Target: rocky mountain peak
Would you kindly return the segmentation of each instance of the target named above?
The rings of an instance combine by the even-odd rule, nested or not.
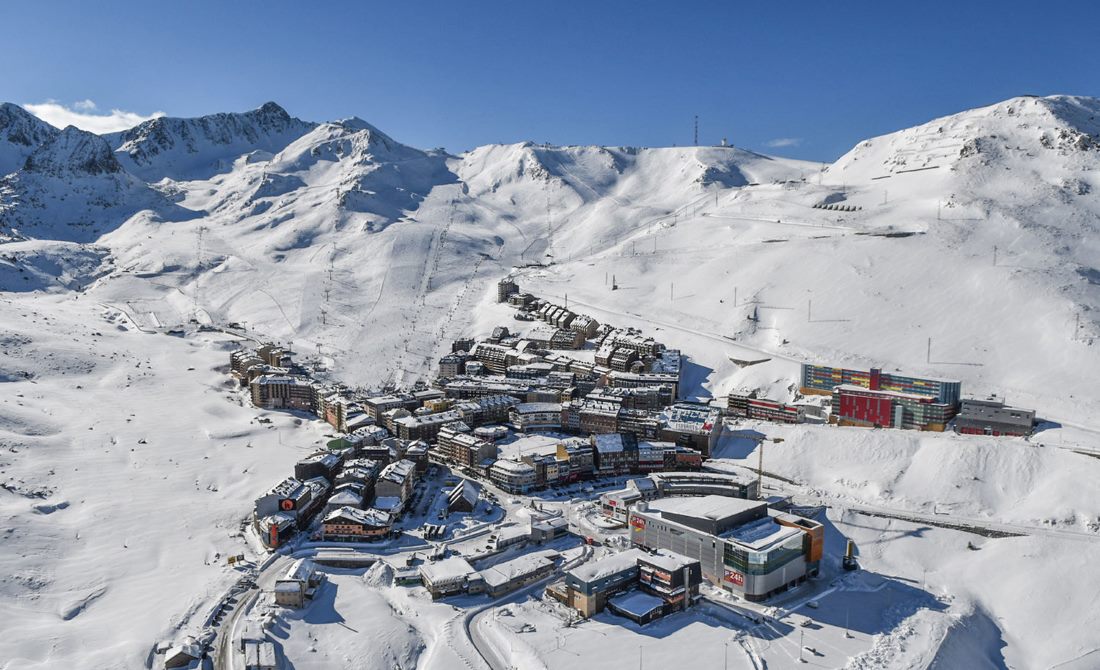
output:
[[[0,136],[12,143],[31,147],[37,146],[58,133],[57,129],[44,122],[17,105],[10,103],[2,103],[0,107]]]
[[[34,116],[21,107],[11,103],[2,103],[0,107],[0,176],[13,172],[22,168],[28,156],[39,146],[59,133],[57,129]]]
[[[261,150],[275,153],[316,126],[291,116],[278,104],[269,101],[256,109],[242,113],[219,113],[192,118],[162,117],[152,119],[126,131],[105,136],[129,170],[149,181],[154,181],[166,176],[177,179],[209,176],[211,172],[223,171],[227,163],[250,151]]]
[[[28,172],[58,176],[73,175],[95,175],[116,174],[124,172],[107,142],[102,137],[69,125],[37,148],[27,159],[23,169]]]

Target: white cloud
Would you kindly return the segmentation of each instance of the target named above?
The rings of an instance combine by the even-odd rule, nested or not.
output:
[[[155,112],[148,116],[113,108],[109,113],[94,113],[98,106],[91,100],[82,100],[68,106],[52,100],[37,104],[23,104],[25,109],[42,120],[54,126],[61,128],[71,125],[84,130],[99,134],[121,131],[130,128],[150,119],[165,116],[164,112]]]
[[[791,138],[778,138],[770,140],[764,144],[767,146],[773,148],[794,147],[800,145],[802,138]]]

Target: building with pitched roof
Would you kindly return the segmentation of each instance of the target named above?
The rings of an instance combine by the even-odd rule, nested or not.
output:
[[[322,538],[326,541],[369,541],[381,539],[387,536],[392,530],[393,518],[388,512],[376,509],[361,509],[350,507],[342,507],[327,514],[322,523]]]
[[[448,514],[457,513],[474,513],[480,494],[481,487],[470,480],[462,479],[448,493]]]

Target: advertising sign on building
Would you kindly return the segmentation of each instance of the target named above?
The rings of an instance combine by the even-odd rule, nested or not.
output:
[[[635,516],[636,517],[632,517],[630,523],[635,531],[644,531],[646,527],[646,523],[644,518],[639,517]]]
[[[724,572],[724,580],[738,586],[744,586],[744,575],[734,570],[726,569]]]

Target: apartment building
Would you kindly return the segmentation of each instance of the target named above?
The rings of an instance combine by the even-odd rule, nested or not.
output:
[[[314,411],[316,400],[315,396],[314,383],[307,378],[287,375],[275,375],[270,374],[257,377],[249,383],[252,404],[258,407],[268,409],[288,409],[306,411]]]

